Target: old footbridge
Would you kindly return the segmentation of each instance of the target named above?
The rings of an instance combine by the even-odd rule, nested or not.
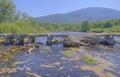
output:
[[[46,42],[48,45],[52,43],[52,39],[55,37],[62,37],[63,38],[63,42],[65,38],[71,35],[69,34],[70,35],[63,34],[59,35],[61,34],[0,34],[0,43],[4,44],[5,45],[22,45],[26,44],[33,43],[35,42],[35,38],[38,37],[46,37],[46,39],[47,37]],[[98,33],[91,34],[93,33],[91,33],[88,35],[93,36],[91,35],[97,36],[98,40],[99,38],[99,37],[103,36],[105,40],[106,42],[106,40],[111,42],[112,41],[113,41],[115,36],[118,36],[116,37],[120,36],[120,34],[108,34]]]
[[[2,39],[2,43],[5,45],[24,45],[25,43],[29,44],[27,43],[34,43],[35,42],[35,38],[38,37],[47,37],[47,38],[46,42],[49,43],[51,43],[51,40],[55,37],[60,37],[64,38],[70,35],[58,35],[44,34],[0,34],[0,38]],[[27,40],[27,41],[24,40],[28,39]]]

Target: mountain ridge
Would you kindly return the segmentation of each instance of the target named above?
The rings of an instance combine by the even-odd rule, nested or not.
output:
[[[95,21],[104,20],[115,19],[120,18],[120,11],[113,9],[109,8],[97,7],[90,7],[82,9],[81,9],[74,11],[63,14],[62,13],[49,15],[40,17],[38,17],[35,19],[39,22],[43,22],[58,23],[65,23],[70,24],[68,23],[73,24],[80,23],[84,21]]]

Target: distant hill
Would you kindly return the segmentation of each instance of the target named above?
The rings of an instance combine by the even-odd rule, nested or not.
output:
[[[36,20],[39,22],[45,22],[60,23],[72,23],[73,24],[82,22],[88,20],[89,21],[93,21],[104,20],[115,19],[120,18],[120,11],[108,8],[96,7],[90,7],[88,8],[82,9],[75,11],[64,14],[55,14],[41,17],[37,17]]]

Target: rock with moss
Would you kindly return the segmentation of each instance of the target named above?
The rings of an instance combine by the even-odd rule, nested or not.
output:
[[[70,36],[66,38],[65,37],[64,44],[62,44],[66,47],[78,47],[82,45],[83,46],[89,46],[99,44],[109,45],[113,45],[115,42],[114,38],[111,36],[106,36],[105,38],[101,38],[96,36],[86,36],[76,37]],[[107,38],[106,39],[106,37],[107,37]]]
[[[84,36],[86,37],[82,37],[80,40],[80,41],[89,45],[92,45],[99,44],[99,42],[101,39],[97,37],[93,36]]]
[[[64,43],[63,42],[63,40],[61,39],[55,39],[57,40],[52,40],[52,44]]]
[[[71,37],[68,37],[64,39],[64,41],[63,45],[66,47],[76,47],[80,46],[79,43],[75,38]]]
[[[98,64],[99,62],[99,61],[91,57],[83,56],[82,55],[81,60],[89,64]]]
[[[69,51],[64,51],[63,54],[68,57],[74,56],[73,55],[74,53]]]
[[[91,37],[84,36],[80,37],[67,37],[64,41],[64,46],[67,47],[74,47],[85,46],[98,44],[98,41],[99,39],[95,37]]]

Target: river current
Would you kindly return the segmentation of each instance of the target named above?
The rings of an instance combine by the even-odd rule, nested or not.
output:
[[[82,46],[78,48],[65,48],[62,43],[60,44],[53,44],[50,46],[46,46],[46,41],[47,37],[39,37],[35,39],[38,44],[40,41],[39,47],[34,50],[33,52],[29,53],[27,53],[28,49],[26,47],[20,46],[1,46],[0,49],[0,77],[109,77],[120,77],[120,37],[115,37],[115,40],[118,42],[114,45],[108,46],[103,45],[87,46]],[[74,37],[81,36],[90,36],[94,33],[88,33],[70,32],[63,32],[53,33],[52,31],[52,34],[68,34]],[[89,57],[96,59],[98,63],[94,64],[89,63],[82,60],[83,55],[84,56]],[[69,56],[65,54],[64,52],[69,52],[73,54]],[[54,38],[57,39],[59,38]]]

